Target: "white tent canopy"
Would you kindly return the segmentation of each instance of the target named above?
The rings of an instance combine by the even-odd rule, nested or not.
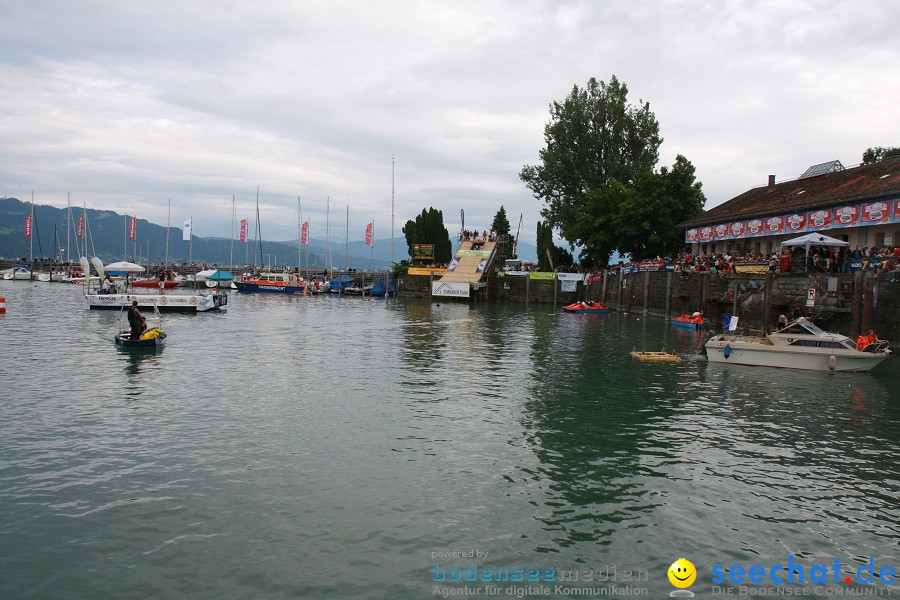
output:
[[[781,242],[781,246],[804,246],[807,250],[811,246],[849,246],[849,242],[847,242],[818,233],[810,233],[805,235]]]
[[[105,266],[107,271],[114,271],[130,273],[137,273],[145,271],[144,267],[131,262],[115,262]]]

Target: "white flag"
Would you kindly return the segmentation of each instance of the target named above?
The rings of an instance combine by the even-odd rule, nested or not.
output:
[[[738,317],[734,316],[732,316],[730,321],[729,324],[728,329],[731,331],[735,331],[737,328],[738,321]]]
[[[191,241],[191,236],[192,218],[184,221],[183,236],[183,241]]]

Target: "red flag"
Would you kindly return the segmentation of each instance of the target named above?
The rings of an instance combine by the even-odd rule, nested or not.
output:
[[[373,231],[374,223],[369,223],[366,228],[366,236],[365,238],[367,247],[372,245]]]
[[[240,234],[239,241],[243,242],[247,242],[247,219],[242,219],[240,222]]]
[[[308,244],[309,224],[308,220],[302,224],[301,235],[301,244]]]
[[[136,238],[136,218],[137,217],[133,216],[130,219],[130,240],[135,240]]]
[[[78,239],[83,237],[84,216],[82,215],[83,216],[79,216],[78,220],[77,231],[77,235]]]
[[[25,232],[26,238],[31,238],[32,218],[29,214],[26,218]]]

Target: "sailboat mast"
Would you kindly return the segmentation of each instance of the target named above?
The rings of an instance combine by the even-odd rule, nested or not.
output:
[[[72,220],[71,215],[71,210],[70,195],[71,194],[67,193],[67,233],[66,256],[67,260],[71,261],[70,244],[70,232]],[[67,269],[67,274],[71,275],[70,274],[69,269]]]
[[[261,228],[259,206],[259,185],[257,191],[256,216],[256,226],[257,240],[256,240],[259,251],[260,262],[263,258],[263,256],[261,241]],[[256,250],[254,256],[254,265],[256,258]]]
[[[395,189],[394,176],[394,157],[392,154],[392,185],[391,208],[391,268],[393,268],[394,258],[394,193]]]
[[[297,272],[300,273],[300,254],[301,246],[300,242],[303,238],[303,212],[300,207],[300,196],[297,196]]]
[[[235,222],[236,215],[235,208],[235,196],[233,193],[232,206],[232,213],[231,232],[230,249],[230,253],[229,268],[233,267],[233,248],[234,244]]]
[[[163,266],[163,270],[164,274],[168,266],[169,237],[170,222],[171,206],[171,198],[169,198],[168,205],[167,219],[166,236],[166,240],[165,257]]]
[[[333,268],[330,238],[330,196],[327,196],[326,205],[326,249],[329,272],[328,270],[329,277],[333,277]]]
[[[33,277],[33,242],[35,234],[34,227],[34,193],[32,190],[31,199],[31,234],[29,238],[30,242],[30,246],[29,267],[31,272],[29,276]]]
[[[346,218],[345,241],[345,273],[349,273],[349,203],[346,208]]]

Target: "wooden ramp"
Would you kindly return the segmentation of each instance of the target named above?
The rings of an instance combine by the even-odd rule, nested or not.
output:
[[[465,241],[460,244],[455,257],[458,262],[455,269],[446,271],[439,281],[443,282],[472,283],[480,281],[487,271],[487,267],[496,247],[496,242],[479,242]],[[486,259],[486,261],[482,266],[482,261]],[[478,271],[481,265],[482,270]]]

